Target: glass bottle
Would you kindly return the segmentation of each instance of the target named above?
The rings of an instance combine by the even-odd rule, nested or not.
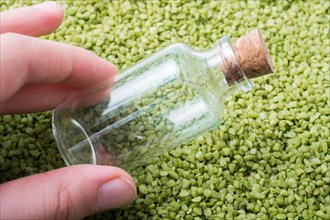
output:
[[[222,121],[225,107],[224,102],[227,96],[238,90],[246,92],[252,89],[254,84],[248,79],[270,73],[274,70],[259,30],[254,30],[245,36],[239,39],[231,46],[227,36],[220,39],[217,47],[205,52],[198,52],[184,44],[178,43],[169,46],[122,72],[118,75],[112,88],[110,82],[103,82],[75,97],[66,101],[57,107],[53,113],[53,133],[60,152],[67,165],[86,163],[117,166],[128,169],[145,163],[150,159],[175,148],[218,126]]]

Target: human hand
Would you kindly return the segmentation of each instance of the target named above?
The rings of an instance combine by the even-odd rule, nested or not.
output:
[[[60,43],[39,39],[34,37],[53,32],[59,26],[63,18],[63,8],[52,2],[47,2],[39,5],[2,12],[0,17],[0,114],[25,113],[52,109],[66,98],[71,96],[101,81],[114,79],[116,69],[112,64],[83,49]],[[118,168],[109,166],[77,165],[26,177],[5,183],[0,186],[0,219],[78,219],[98,212],[123,206],[132,201],[136,195],[136,187],[132,178],[124,171]]]

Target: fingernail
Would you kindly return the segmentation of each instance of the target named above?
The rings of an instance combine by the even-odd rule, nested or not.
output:
[[[98,211],[102,211],[121,207],[127,205],[131,202],[133,201],[136,196],[136,189],[135,184],[124,178],[121,177],[114,179],[107,182],[103,184],[100,188],[98,200],[97,205],[97,209]]]
[[[36,8],[44,10],[52,10],[56,9],[60,7],[56,2],[52,1],[48,1],[37,5],[35,5]]]

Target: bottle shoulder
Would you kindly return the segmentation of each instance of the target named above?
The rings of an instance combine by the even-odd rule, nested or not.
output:
[[[182,53],[182,54],[187,53],[192,53],[194,51],[189,45],[182,43],[174,43],[172,44],[171,44],[166,47],[162,50],[159,52],[164,52],[179,53],[179,54]]]

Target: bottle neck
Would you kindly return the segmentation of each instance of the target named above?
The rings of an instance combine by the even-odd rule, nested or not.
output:
[[[246,92],[250,91],[253,87],[252,83],[249,79],[244,73],[237,59],[233,49],[229,42],[229,38],[226,36],[219,40],[219,44],[214,48],[209,51],[203,53],[204,58],[205,57],[208,68],[213,74],[214,77],[218,83],[223,94],[223,96],[228,96],[237,91],[241,91]]]

